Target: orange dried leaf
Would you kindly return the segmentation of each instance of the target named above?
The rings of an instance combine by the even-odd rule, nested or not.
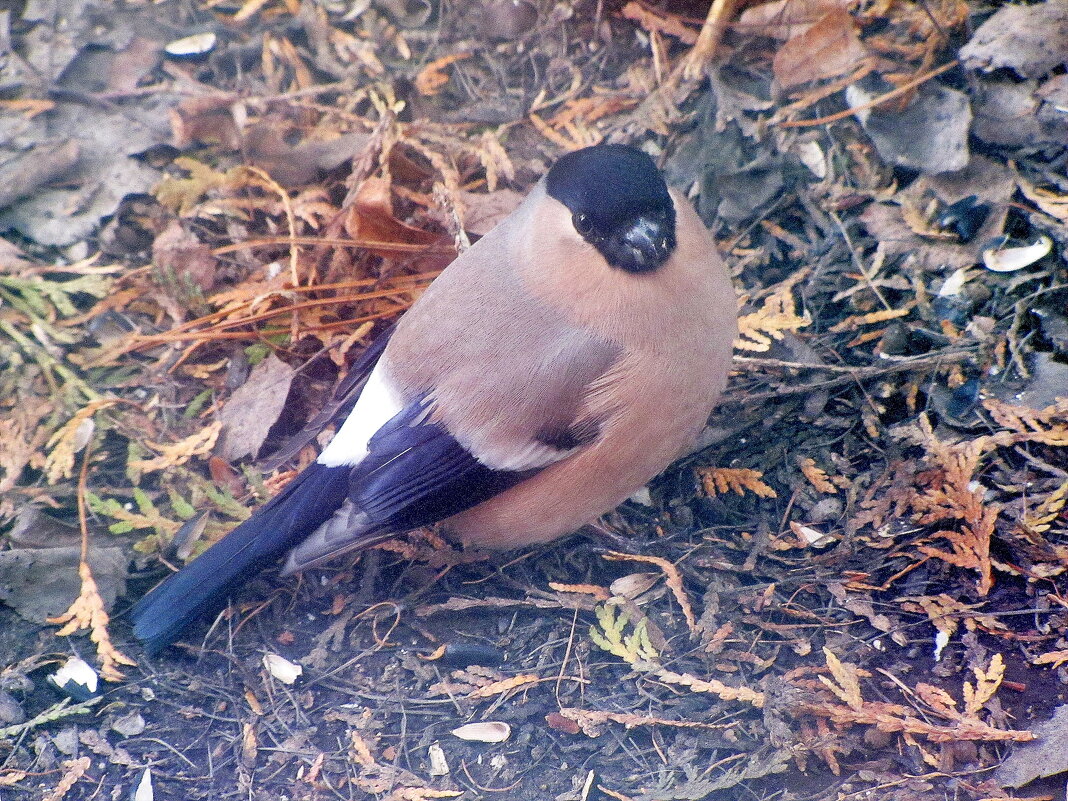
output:
[[[240,98],[224,94],[198,95],[181,100],[176,108],[170,110],[168,114],[174,147],[185,150],[195,141],[221,144],[225,150],[239,149],[241,139],[233,108]],[[180,157],[174,160],[175,166],[190,170],[189,164],[200,164],[189,157]],[[204,165],[200,165],[203,170],[212,171]],[[168,178],[162,183],[169,183]]]
[[[537,130],[544,136],[559,147],[568,151],[580,148],[589,145],[596,144],[596,141],[587,141],[581,138],[576,138],[574,135],[570,138],[560,133],[537,113],[532,112],[528,114],[528,118]]]
[[[1057,447],[1068,447],[1068,397],[1060,398],[1055,404],[1037,411],[1025,406],[1016,406],[992,398],[983,401],[983,405],[1000,425],[1013,433],[1000,432],[983,441],[989,446],[1001,446],[1010,445],[1025,441],[1037,442]]]
[[[327,38],[332,48],[343,62],[359,64],[370,75],[376,77],[382,75],[385,71],[385,66],[376,54],[376,45],[373,41],[355,36],[341,29],[328,24],[325,9],[318,9],[323,18],[322,27],[327,29]],[[401,54],[406,61],[411,58],[410,54],[406,56]]]
[[[374,765],[375,761],[374,757],[368,745],[361,735],[354,729],[349,729],[350,747],[350,753],[354,761],[361,765],[366,766]]]
[[[1048,531],[1053,523],[1060,515],[1063,510],[1068,499],[1068,479],[1047,496],[1046,496],[1038,506],[1025,513],[1022,524],[1028,530],[1038,533],[1044,533]]]
[[[792,293],[794,281],[790,280],[778,287],[765,299],[761,308],[756,311],[739,316],[739,338],[734,342],[736,349],[760,352],[769,350],[773,340],[782,340],[785,332],[792,332],[809,325],[811,321],[807,314],[803,317],[798,316]],[[798,274],[799,281],[803,274]]]
[[[246,0],[240,9],[236,12],[232,18],[232,22],[237,23],[245,22],[260,11],[271,0]]]
[[[365,243],[368,248],[379,255],[389,256],[394,253],[387,247],[395,243],[409,245],[429,245],[440,240],[439,236],[400,221],[394,216],[390,189],[390,181],[386,178],[373,176],[363,181],[358,189],[353,203],[348,207],[344,223],[346,232],[351,238]],[[382,248],[376,248],[375,244],[382,244]]]
[[[912,716],[907,709],[898,705],[866,702],[861,710],[846,706],[826,703],[804,704],[801,709],[810,714],[826,717],[838,725],[856,724],[875,725],[880,731],[909,733],[922,736],[933,742],[941,743],[968,740],[995,742],[1028,742],[1036,737],[1029,731],[999,729],[976,720],[965,718],[951,725],[939,725],[928,723]]]
[[[464,59],[470,58],[472,54],[468,52],[461,52],[444,56],[436,59],[427,64],[419,73],[414,82],[415,87],[423,96],[431,96],[439,93],[448,82],[449,78],[444,68],[451,64]]]
[[[480,137],[476,151],[479,160],[486,172],[486,185],[490,192],[496,191],[500,177],[511,181],[515,176],[515,168],[511,160],[496,134],[487,130]]]
[[[838,489],[828,478],[827,473],[816,465],[815,460],[811,458],[804,458],[801,463],[801,470],[806,479],[821,493],[829,494],[833,494],[837,493]]]
[[[917,696],[934,711],[945,717],[955,717],[959,714],[955,711],[956,701],[944,690],[928,683],[918,682],[913,688]]]
[[[468,697],[474,699],[491,697],[500,694],[522,687],[538,683],[539,677],[534,674],[518,674],[518,675],[489,684],[479,688],[470,693]]]
[[[691,633],[696,633],[696,620],[690,603],[684,589],[681,575],[675,565],[665,559],[652,556],[610,552],[604,555],[605,559],[617,561],[629,560],[656,565],[663,571],[667,584],[682,609]]]
[[[42,799],[42,801],[62,801],[73,786],[89,769],[92,763],[90,757],[82,757],[77,759],[64,761],[63,766],[64,774],[53,791]]]
[[[566,130],[580,122],[589,125],[604,117],[638,106],[638,99],[617,94],[605,94],[573,98],[565,102],[560,109],[546,122],[555,130]]]
[[[705,490],[711,496],[732,492],[741,495],[747,490],[765,498],[776,498],[777,492],[761,480],[763,474],[757,470],[741,468],[728,468],[712,467],[710,468],[700,468],[698,472]]]
[[[132,666],[136,663],[113,646],[107,628],[109,618],[88,563],[83,559],[79,565],[79,575],[81,579],[81,592],[65,613],[55,618],[48,618],[49,623],[62,626],[60,630],[56,632],[57,636],[67,636],[82,629],[90,629],[90,639],[97,645],[97,652],[101,659],[101,674],[107,681],[119,681],[124,677],[117,665],[125,665]]]
[[[503,674],[493,668],[475,665],[471,665],[466,668],[454,670],[449,673],[449,681],[430,686],[431,691],[438,694],[447,694],[446,684],[453,688],[458,688],[458,691],[466,694],[504,679]]]
[[[1032,664],[1039,665],[1050,665],[1055,668],[1059,668],[1068,662],[1068,650],[1057,650],[1040,655],[1032,660]]]
[[[603,733],[603,726],[607,723],[617,723],[629,729],[639,726],[665,726],[675,728],[714,730],[721,730],[735,726],[735,723],[724,723],[716,724],[697,721],[673,720],[644,715],[611,712],[592,709],[584,709],[565,707],[555,714],[564,720],[574,722],[586,736],[595,737]]]
[[[40,99],[7,99],[0,102],[0,109],[5,109],[17,113],[25,115],[26,119],[31,119],[39,114],[52,110],[56,105],[55,101]]]
[[[990,557],[990,544],[1001,507],[984,499],[985,489],[977,481],[973,486],[973,478],[983,455],[994,444],[994,437],[984,437],[961,443],[949,444],[936,439],[927,416],[920,416],[920,428],[924,442],[939,469],[928,473],[929,485],[910,501],[920,524],[943,523],[959,520],[959,529],[944,528],[931,536],[945,539],[951,547],[949,551],[929,545],[920,545],[919,550],[926,555],[938,558],[956,566],[975,570],[979,573],[978,592],[985,596],[993,585],[992,563]]]
[[[240,753],[240,762],[248,768],[255,764],[258,754],[258,737],[255,723],[251,722],[243,723]]]
[[[936,630],[949,637],[956,633],[959,625],[956,615],[968,607],[947,595],[941,593],[938,597],[926,596],[919,598],[917,602],[919,606],[927,615],[929,620]]]
[[[766,701],[766,695],[762,692],[745,687],[732,687],[714,679],[701,679],[689,674],[681,674],[659,667],[653,674],[661,681],[678,686],[686,687],[694,692],[714,694],[722,700],[746,702],[757,708],[762,708]]]
[[[849,663],[844,663],[828,649],[824,648],[823,650],[827,665],[833,677],[818,676],[819,680],[837,697],[853,709],[861,709],[864,705],[859,682],[859,670],[856,666]]]
[[[384,801],[433,801],[433,799],[439,799],[456,798],[464,795],[464,791],[435,790],[423,787],[414,787],[409,786],[396,789],[387,796]]]
[[[933,768],[938,768],[941,764],[937,756],[933,753],[921,743],[915,739],[911,732],[904,732],[902,738],[906,745],[916,749],[919,753],[924,763]]]
[[[8,787],[13,786],[27,777],[29,773],[23,770],[11,769],[5,769],[0,775],[0,787]]]
[[[1001,653],[995,653],[991,659],[990,665],[985,671],[978,667],[972,669],[977,680],[974,686],[970,682],[965,682],[962,689],[965,703],[965,713],[970,717],[976,717],[986,704],[991,700],[1003,681],[1005,672],[1005,666]]]
[[[858,326],[875,324],[907,316],[912,310],[914,303],[908,303],[902,309],[883,309],[865,314],[849,316],[827,329],[831,333],[849,331]]]
[[[565,584],[557,582],[549,582],[548,586],[555,591],[560,592],[584,594],[589,595],[602,602],[610,599],[611,595],[606,589],[598,585],[578,584]]]
[[[750,7],[742,12],[734,27],[748,34],[784,40],[792,39],[802,34],[829,12],[837,10],[847,10],[856,3],[852,0],[773,0]]]

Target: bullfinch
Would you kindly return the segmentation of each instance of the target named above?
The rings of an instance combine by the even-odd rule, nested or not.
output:
[[[693,445],[726,382],[737,325],[736,295],[710,235],[684,195],[669,187],[649,155],[623,145],[598,145],[568,153],[558,160],[513,213],[451,263],[355,368],[365,377],[354,406],[318,458],[244,523],[150,592],[133,608],[134,632],[153,653],[168,644],[203,613],[214,611],[254,573],[287,554],[283,573],[294,573],[409,530],[441,522],[446,533],[466,543],[493,548],[511,548],[547,541],[587,524],[622,502]]]

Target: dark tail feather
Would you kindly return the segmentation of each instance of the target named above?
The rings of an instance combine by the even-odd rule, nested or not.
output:
[[[171,576],[141,599],[132,610],[134,632],[150,653],[155,653],[175,640],[188,626],[207,613],[217,611],[226,599],[259,571],[292,547],[329,518],[348,494],[350,467],[326,467],[317,463],[310,466],[279,494],[196,559]]]

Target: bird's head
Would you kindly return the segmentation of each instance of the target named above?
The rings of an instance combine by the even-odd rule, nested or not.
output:
[[[664,178],[650,157],[638,149],[622,145],[597,145],[568,153],[557,161],[546,176],[546,193],[569,209],[575,233],[597,249],[610,266],[632,273],[644,273],[657,270],[670,257],[676,246],[675,209]]]

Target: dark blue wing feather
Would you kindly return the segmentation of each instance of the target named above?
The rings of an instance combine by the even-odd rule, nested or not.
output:
[[[494,470],[480,462],[442,426],[427,419],[427,403],[422,401],[410,405],[380,429],[368,443],[369,454],[360,465],[350,486],[350,498],[376,525],[400,531],[434,523],[482,502],[523,480],[535,471]]]
[[[150,651],[156,651],[173,641],[202,614],[213,612],[251,576],[292,548],[285,572],[303,569],[340,553],[370,546],[394,534],[437,522],[490,498],[530,476],[534,471],[496,471],[482,464],[439,424],[430,421],[427,401],[411,403],[370,438],[368,456],[356,467],[328,467],[314,462],[279,494],[221,540],[138,602],[133,611],[134,631]],[[330,517],[355,511],[338,526]]]
[[[390,533],[398,533],[438,522],[485,501],[522,481],[537,471],[494,470],[479,461],[441,425],[432,421],[428,402],[424,399],[412,403],[381,427],[368,443],[368,455],[352,471],[347,505],[329,522],[294,548],[286,564],[285,572],[292,573],[319,564],[333,556],[378,542]]]
[[[192,623],[204,614],[217,612],[229,596],[259,571],[270,564],[327,520],[346,498],[350,469],[312,464],[276,496],[254,512],[250,518],[229,532],[225,537],[139,600],[132,610],[134,632],[150,652],[155,652],[173,641]]]

